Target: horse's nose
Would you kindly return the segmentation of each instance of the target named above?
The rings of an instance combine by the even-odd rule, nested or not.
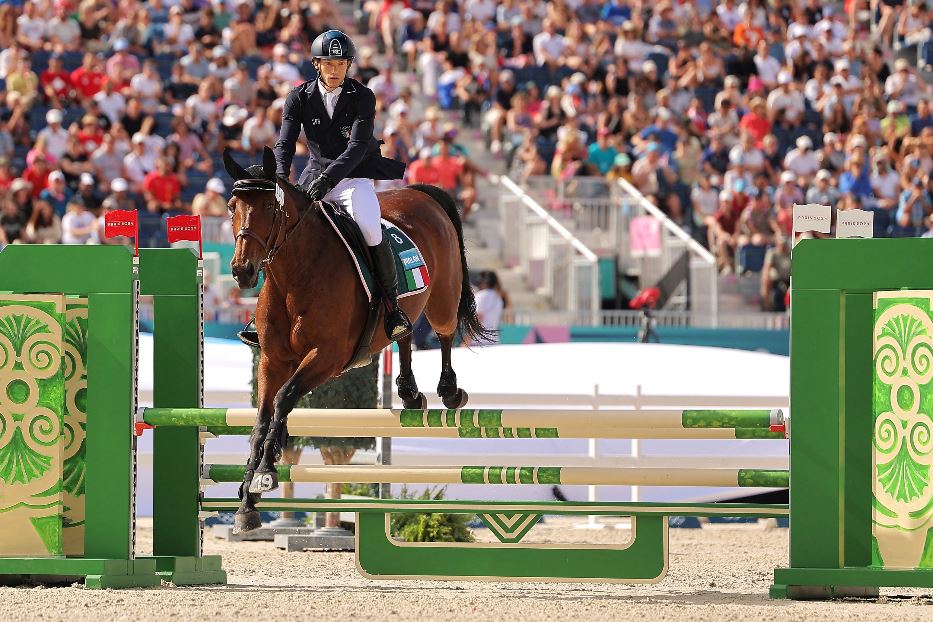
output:
[[[251,283],[255,275],[255,268],[248,259],[241,264],[231,266],[232,273],[238,284],[242,287]]]

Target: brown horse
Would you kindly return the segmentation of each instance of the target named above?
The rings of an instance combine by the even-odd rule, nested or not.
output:
[[[235,182],[229,205],[236,240],[231,272],[241,288],[256,287],[260,270],[267,276],[257,304],[256,323],[261,349],[258,377],[258,414],[250,440],[250,453],[240,493],[241,504],[235,516],[235,531],[248,531],[261,526],[256,506],[261,493],[278,487],[275,467],[287,436],[287,418],[298,399],[343,371],[356,351],[368,317],[369,305],[348,252],[325,218],[318,203],[309,204],[307,197],[286,179],[275,174],[274,154],[266,147],[262,164],[243,168],[225,151],[224,166]],[[451,348],[457,329],[479,337],[486,333],[477,317],[464,251],[461,222],[453,200],[446,192],[433,186],[417,185],[378,194],[383,216],[412,238],[419,248],[432,279],[424,292],[400,299],[399,304],[408,316],[415,319],[423,312],[439,338],[442,350],[442,368],[437,391],[447,408],[459,408],[466,404],[467,394],[459,388],[451,362]],[[406,408],[426,408],[426,402],[411,371],[411,336],[399,341],[401,369],[396,386]],[[378,329],[370,350],[373,355],[390,344],[383,331]]]

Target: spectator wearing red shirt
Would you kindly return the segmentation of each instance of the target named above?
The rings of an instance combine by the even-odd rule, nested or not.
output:
[[[739,217],[733,207],[732,199],[725,190],[720,193],[719,206],[713,217],[715,224],[715,238],[717,262],[720,272],[732,271],[734,263],[734,256],[737,244],[737,228]]]
[[[9,159],[5,157],[0,157],[0,191],[6,191],[11,187],[12,181],[16,178],[11,169],[11,164]]]
[[[71,74],[71,82],[79,98],[83,100],[92,99],[94,95],[101,91],[103,83],[106,77],[101,70],[101,65],[95,53],[87,52],[82,59],[82,66],[75,70]]]
[[[22,176],[22,178],[31,184],[31,192],[33,198],[38,198],[40,193],[48,186],[48,180],[51,170],[44,155],[38,154],[34,159],[31,165],[27,167]]]
[[[754,139],[756,148],[762,149],[764,137],[771,133],[772,125],[768,119],[766,103],[763,98],[757,97],[751,101],[750,105],[751,111],[744,115],[741,120],[739,125],[740,129],[744,130]]]
[[[86,153],[91,154],[99,148],[103,142],[104,132],[99,122],[98,118],[91,114],[87,114],[82,117],[77,135],[79,141]]]
[[[743,47],[754,50],[757,48],[758,42],[765,39],[765,33],[761,28],[754,24],[754,13],[748,5],[744,5],[741,10],[743,17],[742,21],[736,27],[733,33],[733,42],[736,47]]]
[[[409,183],[419,183],[433,185],[438,185],[441,177],[440,172],[435,163],[435,158],[432,153],[431,148],[425,146],[420,153],[420,157],[409,165],[406,173],[408,178]]]
[[[159,157],[156,162],[156,170],[152,171],[146,175],[142,184],[148,211],[161,213],[179,209],[180,205],[181,184],[177,176],[171,170],[168,160],[163,157]]]
[[[64,69],[61,57],[56,54],[50,57],[48,68],[40,75],[40,84],[47,101],[53,108],[65,108],[73,97],[73,89],[70,73]]]
[[[449,192],[456,190],[461,184],[461,177],[464,169],[462,161],[460,158],[453,156],[449,153],[449,143],[445,140],[438,143],[439,150],[438,154],[433,160],[434,166],[438,170],[439,178],[439,185]]]

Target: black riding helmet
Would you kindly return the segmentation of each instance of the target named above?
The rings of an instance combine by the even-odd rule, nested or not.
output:
[[[328,30],[316,37],[311,46],[311,55],[314,59],[325,60],[332,60],[343,59],[351,61],[355,58],[356,52],[356,48],[351,38],[340,30]]]

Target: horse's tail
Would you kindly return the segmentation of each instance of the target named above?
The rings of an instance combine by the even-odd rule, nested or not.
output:
[[[476,341],[489,340],[495,336],[495,331],[491,331],[485,328],[479,320],[476,313],[476,302],[470,282],[468,267],[466,258],[461,219],[454,199],[444,190],[436,186],[424,184],[413,184],[408,187],[427,194],[437,202],[444,210],[453,225],[457,235],[461,260],[462,276],[462,285],[457,314],[459,328],[465,334],[469,335]]]

